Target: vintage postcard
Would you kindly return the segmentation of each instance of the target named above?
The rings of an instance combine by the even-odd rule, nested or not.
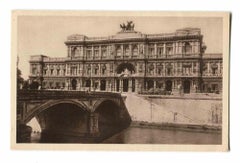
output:
[[[89,11],[12,11],[12,100],[11,117],[12,121],[11,132],[12,149],[92,150],[142,150],[165,151],[171,150],[178,151],[225,151],[229,150],[228,129],[228,115],[229,53],[230,13],[224,12],[145,12]]]

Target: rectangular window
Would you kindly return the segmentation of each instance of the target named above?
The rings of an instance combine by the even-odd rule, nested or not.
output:
[[[166,54],[171,54],[169,55],[173,54],[173,48],[171,47],[167,47],[166,50]]]
[[[37,68],[35,67],[32,68],[32,73],[33,75],[37,75]]]
[[[50,75],[53,75],[53,69],[50,70]]]
[[[105,69],[102,69],[102,75],[106,74],[105,73]]]
[[[107,51],[108,50],[104,49],[102,51],[102,57],[106,57],[107,55]]]
[[[162,57],[163,56],[163,52],[164,48],[162,47],[158,47],[157,49],[157,53],[158,57]]]
[[[98,73],[98,69],[95,68],[94,74],[97,75]]]
[[[47,73],[47,69],[43,69],[45,70],[43,71],[45,76]]]
[[[91,59],[92,57],[92,51],[93,50],[89,49],[87,51],[86,57],[87,59]]]
[[[113,64],[110,64],[110,71],[112,74],[113,70]]]
[[[91,68],[88,68],[87,71],[87,75],[90,75],[91,73]]]
[[[59,89],[60,87],[60,83],[58,82],[56,82],[56,87],[54,88]]]
[[[99,50],[95,49],[94,52],[94,57],[97,58],[99,57]]]
[[[71,67],[70,72],[71,75],[77,75],[77,67]]]
[[[150,47],[149,50],[149,57],[153,57],[154,55],[154,47]]]

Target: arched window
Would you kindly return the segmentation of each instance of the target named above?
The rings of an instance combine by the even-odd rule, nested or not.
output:
[[[149,66],[149,71],[150,75],[153,75],[154,73],[154,66],[152,62]]]
[[[86,54],[86,58],[88,59],[92,58],[92,47],[87,47]]]
[[[102,57],[106,57],[107,55],[107,47],[105,46],[104,45],[101,49]]]
[[[72,47],[71,52],[71,56],[74,57],[75,57],[75,55],[76,47]]]
[[[81,47],[77,47],[75,48],[75,52],[74,56],[77,57],[75,56],[80,56],[81,49],[79,48]]]
[[[154,47],[155,46],[151,45],[149,47],[149,56],[150,58],[153,57],[155,52],[154,51]]]
[[[99,51],[98,47],[95,47],[94,50],[94,57],[97,58],[99,57]]]
[[[91,73],[91,67],[90,63],[87,67],[87,75],[90,75]]]
[[[94,69],[94,74],[97,75],[98,73],[99,68],[98,64],[95,64]]]
[[[101,69],[102,71],[102,75],[105,75],[106,71],[106,66],[107,65],[103,64]]]
[[[128,45],[125,47],[125,56],[129,56],[130,54],[130,49]]]
[[[189,42],[186,42],[184,48],[184,52],[188,54],[191,53],[192,53],[192,47]]]
[[[157,55],[158,57],[162,57],[163,56],[164,48],[162,44],[159,44],[157,48]]]
[[[122,50],[121,52],[121,47],[119,45],[116,49],[117,56],[121,56]]]
[[[135,46],[133,46],[133,55],[136,56],[138,55],[138,48],[135,44]]]
[[[159,63],[157,65],[157,73],[158,75],[162,75],[163,65]]]

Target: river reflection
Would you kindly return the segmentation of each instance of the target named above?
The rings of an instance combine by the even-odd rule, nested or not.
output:
[[[156,129],[150,128],[129,127],[129,128],[115,135],[114,136],[103,141],[103,143],[115,143],[120,144],[124,143],[133,144],[221,144],[221,133],[212,133],[192,132],[188,131],[172,130]]]
[[[171,129],[167,130],[154,128],[144,128],[134,127],[132,126],[115,135],[103,141],[102,143],[124,144],[221,144],[221,133],[211,133],[186,131],[176,130]],[[32,143],[39,143],[41,138],[41,134],[36,133],[32,133]],[[78,143],[80,142],[75,142]]]

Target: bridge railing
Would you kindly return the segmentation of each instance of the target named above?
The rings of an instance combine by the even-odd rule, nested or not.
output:
[[[121,94],[120,93],[112,92],[101,92],[87,91],[63,90],[18,90],[17,93],[17,98],[18,100],[25,99],[55,99],[74,98],[88,98],[92,97],[99,98],[121,98]]]

